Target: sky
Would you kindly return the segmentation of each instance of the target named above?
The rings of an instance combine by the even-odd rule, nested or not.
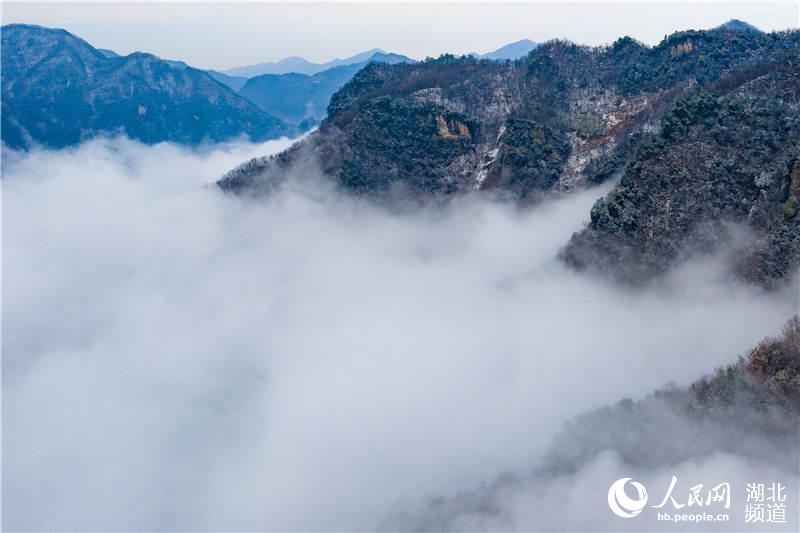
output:
[[[143,50],[168,59],[179,59],[200,68],[225,69],[242,65],[278,60],[288,56],[301,56],[318,63],[376,48],[420,58],[446,53],[488,52],[510,42],[525,38],[540,42],[555,38],[566,38],[584,44],[598,45],[611,42],[624,33],[652,45],[675,30],[709,28],[736,17],[768,31],[800,26],[800,3],[796,0],[778,2],[609,2],[421,3],[251,3],[163,3],[159,2],[115,3],[15,3],[3,2],[2,23],[28,23],[65,28],[100,48],[108,48],[122,54]]]

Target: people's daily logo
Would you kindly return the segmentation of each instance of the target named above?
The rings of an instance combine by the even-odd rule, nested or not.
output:
[[[692,484],[688,489],[679,490],[677,476],[672,476],[661,502],[650,507],[658,510],[655,517],[658,521],[681,522],[728,522],[731,518],[731,484],[723,481],[706,487],[703,483]],[[786,487],[781,483],[754,483],[747,483],[747,505],[743,518],[745,523],[786,523]],[[647,505],[648,495],[646,487],[628,476],[614,481],[609,488],[607,500],[610,510],[618,517],[627,519],[639,516]]]
[[[631,478],[621,478],[614,482],[609,489],[608,494],[608,503],[611,510],[618,516],[624,518],[631,518],[638,515],[646,505],[648,497],[646,489],[642,484],[632,480]],[[636,498],[629,497],[624,488],[627,484],[631,485],[637,494]]]

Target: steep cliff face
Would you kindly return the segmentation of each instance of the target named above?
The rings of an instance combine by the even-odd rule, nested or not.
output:
[[[674,100],[697,86],[709,86],[727,74],[759,65],[798,43],[797,33],[768,34],[714,30],[676,33],[652,49],[626,37],[607,47],[591,48],[558,41],[542,44],[523,60],[502,63],[447,56],[413,65],[368,65],[333,97],[320,130],[288,153],[273,159],[254,160],[227,174],[219,183],[226,190],[259,192],[284,179],[293,162],[310,156],[343,186],[362,194],[378,195],[402,189],[420,198],[473,190],[490,190],[525,200],[556,192],[566,192],[620,175],[646,134],[659,130],[659,118]]]
[[[193,144],[205,141],[220,141],[243,135],[261,140],[291,133],[288,127],[204,72],[177,62],[168,62],[150,54],[136,53],[122,57],[103,54],[81,39],[66,31],[26,25],[10,25],[2,27],[2,140],[12,148],[24,148],[34,144],[57,148],[77,143],[99,133],[122,133],[147,143],[170,141]]]
[[[732,260],[736,271],[744,278],[768,287],[784,282],[794,273],[800,260],[800,219],[797,215],[797,197],[800,178],[800,53],[796,48],[772,62],[722,79],[708,90],[697,90],[677,101],[664,116],[658,133],[641,146],[618,186],[592,208],[589,228],[575,235],[563,253],[568,262],[578,267],[608,272],[625,281],[642,282],[656,276],[685,257],[717,250],[722,243],[731,242],[735,227],[745,226],[755,237],[746,241]]]

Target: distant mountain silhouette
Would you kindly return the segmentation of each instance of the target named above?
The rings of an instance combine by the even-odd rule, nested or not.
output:
[[[280,74],[266,74],[249,79],[240,90],[240,94],[246,97],[267,112],[291,124],[297,124],[302,129],[307,129],[324,118],[331,96],[365,66],[372,62],[380,62],[392,64],[414,62],[405,56],[395,54],[375,53],[367,60],[358,63],[336,66],[311,76],[297,73]]]
[[[278,74],[295,73],[312,75],[334,67],[365,62],[377,54],[392,55],[379,48],[375,48],[343,59],[338,58],[324,63],[313,63],[301,57],[294,56],[286,58],[276,62],[269,62],[232,68],[224,71],[226,75],[238,77],[253,77],[265,74]]]
[[[502,60],[512,60],[520,58],[526,55],[538,45],[529,39],[523,39],[518,41],[508,44],[493,51],[485,54],[479,54],[475,53],[467,54],[481,59]]]
[[[108,49],[97,49],[98,53],[99,52],[106,57],[111,58],[115,57],[119,57],[119,54],[112,50]]]
[[[123,132],[132,138],[149,143],[168,141],[192,144],[208,141],[220,141],[244,135],[260,140],[291,133],[290,128],[202,70],[195,69],[179,61],[165,61],[153,55],[139,52],[124,56],[96,49],[85,41],[62,29],[51,29],[38,26],[15,24],[2,27],[2,140],[11,147],[21,148],[36,144],[57,148],[76,143],[98,134]]]

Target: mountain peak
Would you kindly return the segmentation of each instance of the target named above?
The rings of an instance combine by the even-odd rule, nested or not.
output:
[[[268,62],[231,68],[223,72],[230,76],[241,76],[250,78],[266,74],[280,74],[295,73],[312,75],[334,67],[364,62],[376,55],[388,55],[382,48],[374,48],[347,58],[337,58],[324,63],[315,63],[298,56],[291,56],[275,62]]]
[[[763,33],[760,29],[748,23],[738,19],[731,19],[726,22],[715,28],[715,29],[719,30],[736,31],[748,32]]]
[[[474,53],[468,54],[476,57],[480,59],[503,60],[514,60],[525,56],[538,45],[530,39],[525,38],[505,45],[493,51],[483,54],[476,54]]]

